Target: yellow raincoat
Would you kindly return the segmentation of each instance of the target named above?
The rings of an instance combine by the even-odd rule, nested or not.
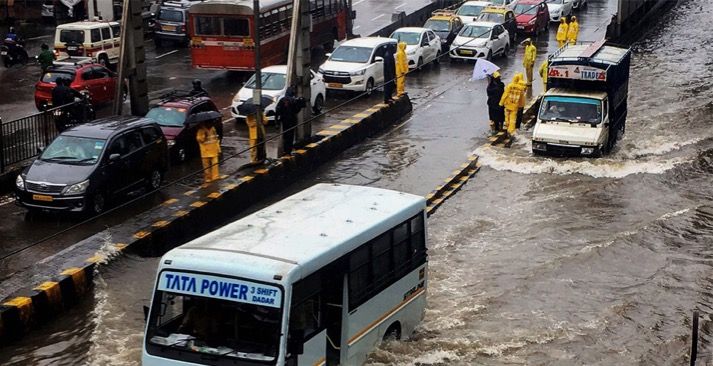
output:
[[[523,81],[523,77],[522,73],[516,73],[509,84],[507,84],[499,104],[505,108],[505,121],[509,135],[513,135],[516,129],[517,115],[518,109],[524,107],[525,101],[525,94],[526,86]]]
[[[576,44],[578,38],[579,32],[579,25],[576,19],[576,17],[572,17],[572,19],[568,26],[567,37],[567,42],[572,45]]]
[[[533,77],[533,70],[536,58],[537,50],[533,43],[529,41],[529,43],[525,48],[525,53],[523,61],[523,64],[527,78],[527,85],[530,86],[532,85]]]
[[[402,96],[405,92],[405,77],[409,70],[408,67],[408,59],[406,53],[406,46],[407,46],[405,42],[400,42],[398,45],[398,49],[396,55],[396,92],[397,96]]]
[[[558,41],[558,47],[560,48],[564,46],[567,40],[567,38],[569,26],[565,17],[561,17],[563,18],[560,18],[560,24],[558,28],[556,36],[556,40]]]
[[[539,69],[539,74],[542,79],[543,85],[543,90],[546,91],[547,87],[548,67],[548,60],[545,60],[541,65]]]
[[[203,168],[204,178],[205,183],[208,183],[219,178],[218,162],[218,158],[221,151],[220,143],[220,139],[214,127],[203,123],[199,127],[196,133],[196,139],[199,145]]]
[[[266,156],[266,149],[264,144],[257,146],[264,141],[266,135],[264,126],[267,124],[267,119],[263,113],[261,117],[263,123],[257,123],[255,116],[255,114],[249,114],[246,118],[246,123],[248,127],[251,162],[255,163],[262,162]]]

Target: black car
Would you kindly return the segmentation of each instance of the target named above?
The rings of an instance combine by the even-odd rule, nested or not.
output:
[[[44,149],[39,157],[19,175],[16,181],[17,203],[31,210],[85,212],[96,214],[103,212],[111,200],[134,191],[144,185],[149,189],[158,189],[169,164],[166,139],[158,125],[150,119],[127,116],[120,116],[101,119],[73,127],[63,132]]]

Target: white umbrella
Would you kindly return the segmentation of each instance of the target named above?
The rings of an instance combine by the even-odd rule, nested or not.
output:
[[[496,71],[497,71],[501,68],[491,62],[481,58],[478,58],[475,64],[471,80],[480,80],[485,79],[488,75],[492,75]]]

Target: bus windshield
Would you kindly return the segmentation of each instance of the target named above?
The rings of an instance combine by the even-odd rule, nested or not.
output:
[[[208,354],[212,357],[230,359],[241,359],[265,362],[274,362],[278,355],[280,337],[281,309],[269,306],[244,303],[230,300],[161,291],[157,291],[146,337],[147,345],[159,348],[160,352],[172,358],[179,358],[183,353],[195,354],[194,357],[203,357]],[[228,290],[234,294],[240,294],[240,288],[234,291]]]
[[[546,121],[579,122],[593,124],[599,124],[602,120],[602,112],[601,101],[589,98],[549,96],[543,100],[540,112],[540,119]]]

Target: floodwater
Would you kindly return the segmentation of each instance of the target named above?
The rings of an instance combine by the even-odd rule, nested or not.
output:
[[[713,305],[713,187],[710,183],[713,170],[713,92],[711,88],[713,43],[705,31],[713,25],[713,1],[682,0],[651,33],[634,46],[626,135],[610,156],[599,159],[549,159],[530,156],[527,131],[511,149],[480,147],[485,141],[486,124],[479,120],[456,126],[450,122],[470,111],[475,86],[465,83],[463,76],[447,88],[432,87],[429,97],[422,94],[410,122],[348,151],[290,189],[294,191],[322,180],[370,185],[426,194],[464,160],[467,152],[474,149],[480,157],[481,171],[429,219],[430,279],[426,319],[409,339],[384,345],[370,355],[370,365],[660,365],[688,363],[692,310],[699,309],[702,315],[698,365],[711,364],[710,312]],[[0,349],[0,363],[10,365],[38,364],[139,365],[143,322],[141,306],[148,303],[158,259],[128,255],[103,269],[97,276],[94,296],[60,320],[30,335],[15,346]],[[441,66],[437,79],[452,71],[467,71],[468,65]],[[607,1],[590,0],[590,14]],[[611,14],[601,10],[598,20]]]

